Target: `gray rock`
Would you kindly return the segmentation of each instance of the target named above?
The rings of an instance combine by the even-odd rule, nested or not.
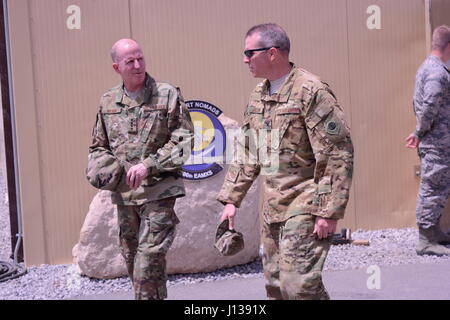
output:
[[[207,272],[250,262],[256,259],[259,253],[259,222],[258,218],[259,198],[259,182],[255,182],[249,191],[238,212],[238,217],[236,221],[236,229],[244,233],[245,249],[234,256],[224,257],[213,247],[215,233],[223,206],[215,199],[223,183],[228,166],[223,164],[223,170],[216,175],[203,180],[195,181],[185,180],[186,196],[177,200],[175,210],[181,222],[177,226],[177,236],[167,255],[167,270],[168,274]],[[84,223],[80,232],[80,239],[73,249],[74,263],[78,265],[81,274],[94,278],[105,279],[119,277],[127,275],[125,263],[120,253],[117,220],[117,210],[110,200],[109,191],[100,191],[93,199]],[[220,119],[226,129],[238,129],[237,122],[222,115]],[[227,140],[234,141],[233,135]]]
[[[78,267],[80,273],[89,277],[104,279],[114,278],[123,276],[127,274],[125,262],[120,251],[118,235],[119,231],[117,223],[117,211],[116,206],[111,203],[110,191],[100,191],[95,196],[89,207],[89,211],[81,228],[79,241],[74,247],[72,251],[74,262]]]

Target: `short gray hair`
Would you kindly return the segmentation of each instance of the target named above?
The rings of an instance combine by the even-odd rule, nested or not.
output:
[[[118,62],[118,58],[116,49],[114,47],[111,49],[110,56],[111,54],[111,58],[113,62],[113,63],[117,63]]]
[[[445,49],[450,42],[450,27],[446,25],[441,25],[434,30],[432,38],[432,50],[437,50],[441,51],[445,50]]]
[[[278,25],[274,23],[266,23],[262,24],[256,25],[249,29],[246,35],[246,38],[256,33],[260,35],[259,45],[263,47],[279,47],[279,50],[288,53],[290,52],[290,42],[289,38],[283,28]]]

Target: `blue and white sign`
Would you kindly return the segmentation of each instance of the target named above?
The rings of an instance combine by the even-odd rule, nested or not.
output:
[[[219,108],[212,104],[204,101],[194,100],[185,102],[189,110],[192,121],[194,125],[194,147],[188,160],[186,165],[182,166],[182,177],[189,180],[201,180],[215,175],[224,168],[215,162],[223,160],[226,146],[226,133],[221,123],[218,118],[222,112]]]

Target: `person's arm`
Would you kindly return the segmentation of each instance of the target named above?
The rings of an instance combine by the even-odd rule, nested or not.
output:
[[[92,133],[92,142],[89,148],[89,153],[88,158],[97,158],[106,153],[112,154],[110,149],[109,142],[101,112],[101,106],[96,116],[96,121]]]
[[[316,166],[314,174],[314,180],[317,185],[317,190],[313,200],[314,203],[317,207],[317,211],[312,213],[317,216],[314,232],[321,238],[327,237],[335,231],[338,219],[343,218],[350,194],[350,188],[352,180],[353,166],[353,147],[348,126],[345,121],[344,114],[330,89],[324,85],[318,89],[308,106],[305,119],[307,126],[307,130],[310,141],[316,160]]]
[[[86,177],[90,184],[96,188],[101,189],[114,191],[119,186],[121,178],[123,174],[124,164],[111,152],[108,138],[105,127],[102,111],[101,107],[96,117],[96,121],[92,133],[92,143],[89,148],[88,158],[88,162],[86,170]]]
[[[415,110],[417,124],[416,125],[415,136],[420,139],[431,129],[432,125],[436,118],[439,112],[439,108],[442,102],[442,92],[444,91],[442,77],[437,74],[431,74],[425,81],[423,91],[423,103],[419,104],[420,103],[414,103],[414,112]]]
[[[241,155],[245,155],[245,159],[235,159],[237,161],[230,165],[221,189],[217,197],[217,200],[225,205],[220,221],[227,219],[229,220],[230,229],[234,229],[234,218],[236,214],[236,208],[239,208],[243,200],[249,189],[260,173],[260,165],[258,164],[256,155],[251,153],[248,146],[252,143],[255,144],[255,138],[252,130],[249,130],[249,121],[247,113],[246,113],[243,125],[241,129],[238,147],[239,149],[237,154]]]

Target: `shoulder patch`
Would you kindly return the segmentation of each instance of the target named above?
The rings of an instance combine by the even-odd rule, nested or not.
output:
[[[176,91],[177,89],[177,88],[169,83],[163,82],[157,82],[156,84],[158,92],[161,94],[159,95],[164,95],[165,93],[166,97],[168,95],[170,91]]]
[[[332,119],[325,123],[325,129],[327,133],[331,135],[335,135],[339,134],[340,128],[340,127],[339,123],[338,123]]]

